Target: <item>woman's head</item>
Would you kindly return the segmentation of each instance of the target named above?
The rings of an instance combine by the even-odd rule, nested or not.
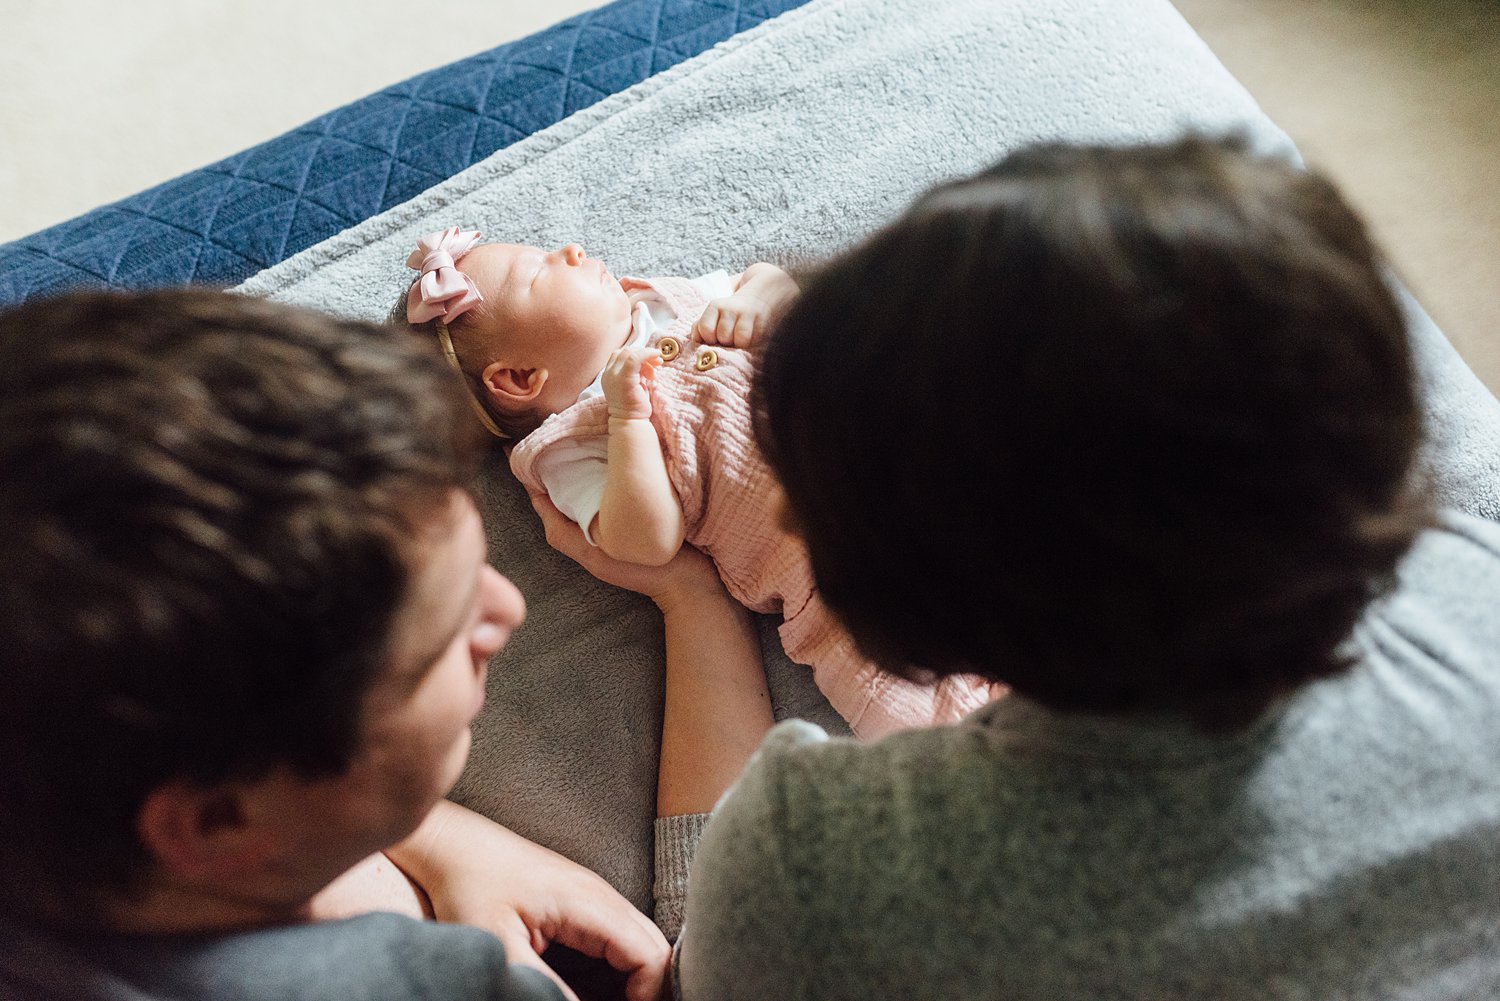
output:
[[[577,243],[551,251],[521,244],[477,244],[478,234],[451,230],[427,236],[407,263],[422,272],[398,304],[395,314],[451,353],[450,359],[474,397],[506,437],[521,438],[549,415],[566,408],[597,377],[612,351],[623,345],[630,332],[631,304],[623,288],[599,260],[587,257]]]
[[[1189,139],[1170,145],[1118,149],[1052,146],[1020,151],[980,175],[935,188],[888,228],[821,269],[770,340],[756,386],[757,432],[808,543],[820,589],[867,651],[895,669],[976,670],[1059,709],[1107,712],[1184,712],[1210,725],[1239,723],[1297,684],[1343,667],[1337,649],[1362,609],[1382,590],[1425,516],[1408,485],[1420,427],[1404,322],[1362,224],[1325,179],[1246,152],[1240,143]]]

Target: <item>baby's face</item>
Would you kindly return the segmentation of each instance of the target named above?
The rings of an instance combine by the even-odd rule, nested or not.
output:
[[[475,310],[470,328],[494,351],[496,358],[516,367],[548,370],[545,406],[552,411],[566,408],[601,371],[612,352],[628,339],[631,327],[631,303],[619,283],[600,261],[586,257],[578,244],[571,244],[554,251],[514,244],[480,244],[463,257],[459,267],[474,280],[484,300]]]

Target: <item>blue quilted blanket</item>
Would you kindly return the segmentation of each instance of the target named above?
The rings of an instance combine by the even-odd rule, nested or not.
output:
[[[191,283],[231,285],[412,196],[519,140],[806,0],[617,0],[530,36],[418,76],[340,108],[287,133],[231,157],[27,237],[0,246],[0,307],[74,287],[134,288]]]

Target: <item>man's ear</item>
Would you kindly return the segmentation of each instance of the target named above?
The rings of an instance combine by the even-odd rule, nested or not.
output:
[[[525,369],[506,366],[504,362],[496,361],[487,366],[480,377],[486,390],[503,410],[514,411],[517,405],[526,405],[534,402],[547,381],[548,373],[546,369]]]
[[[141,840],[162,870],[184,881],[221,883],[259,867],[274,855],[277,849],[275,833],[251,822],[249,811],[243,799],[243,790],[233,786],[199,787],[183,781],[172,781],[156,788],[146,797],[137,816],[136,829]]]

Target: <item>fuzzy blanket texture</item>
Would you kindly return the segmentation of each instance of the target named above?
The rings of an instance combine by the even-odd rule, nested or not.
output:
[[[414,198],[264,271],[238,290],[368,319],[382,320],[411,276],[402,263],[419,235],[450,224],[481,230],[487,239],[553,246],[576,240],[620,275],[696,274],[764,259],[791,267],[813,263],[879,227],[934,182],[969,173],[1034,140],[1135,141],[1169,138],[1187,130],[1244,132],[1262,149],[1296,157],[1293,147],[1166,0],[813,0],[519,142]],[[488,704],[476,723],[472,759],[454,798],[598,871],[649,914],[655,782],[662,695],[663,646],[659,616],[646,601],[604,586],[548,548],[522,492],[498,458],[478,486],[495,565],[516,582],[530,603],[527,622],[492,667]],[[1500,407],[1408,297],[1426,391],[1440,495],[1500,515]],[[761,632],[777,712],[844,730],[803,669],[785,661],[769,619]]]

